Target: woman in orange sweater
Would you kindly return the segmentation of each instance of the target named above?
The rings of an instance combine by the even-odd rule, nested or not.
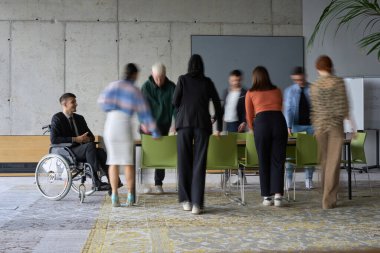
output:
[[[254,132],[255,142],[259,160],[259,169],[261,194],[264,198],[263,205],[267,206],[274,205],[278,207],[282,205],[282,199],[284,184],[284,164],[286,156],[287,135],[287,127],[285,119],[282,113],[282,97],[281,90],[272,84],[267,69],[262,66],[258,66],[253,71],[253,85],[246,95],[245,103],[246,109],[246,118],[249,129]]]

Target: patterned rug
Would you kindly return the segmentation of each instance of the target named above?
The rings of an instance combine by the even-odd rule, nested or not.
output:
[[[109,196],[105,197],[99,216],[81,252],[270,252],[323,252],[327,251],[342,252],[350,251],[355,252],[380,252],[380,197],[378,188],[372,193],[365,187],[354,188],[353,199],[348,201],[345,188],[339,196],[338,208],[329,210],[321,210],[321,196],[317,189],[309,191],[299,189],[296,194],[297,201],[285,202],[284,208],[262,206],[258,185],[250,186],[246,194],[247,206],[241,206],[229,199],[218,188],[207,188],[206,193],[205,213],[201,215],[193,215],[189,212],[183,211],[177,200],[177,193],[173,190],[161,195],[146,194],[140,195],[138,204],[132,207],[112,208]]]

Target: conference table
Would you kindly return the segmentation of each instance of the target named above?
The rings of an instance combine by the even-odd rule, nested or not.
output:
[[[351,140],[352,136],[350,135],[346,135],[346,136],[343,143],[344,151],[344,155],[347,161],[347,166],[344,167],[347,169],[348,181],[348,199],[351,200],[352,198],[352,180],[351,182],[352,177],[351,156]],[[135,140],[134,143],[134,151],[133,158],[135,170],[135,176],[136,178],[137,172],[136,174],[137,168],[136,159],[137,147],[141,147],[141,140]],[[288,138],[288,146],[295,146],[296,144],[296,139],[294,138]],[[240,146],[245,146],[246,142],[245,140],[237,140],[237,145]],[[136,193],[136,185],[137,181],[135,178],[135,185],[134,192],[135,196],[137,196]]]

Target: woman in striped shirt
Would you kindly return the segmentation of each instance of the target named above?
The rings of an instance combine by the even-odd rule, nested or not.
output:
[[[104,130],[104,140],[107,150],[108,155],[107,162],[109,166],[109,174],[112,190],[112,204],[115,208],[120,206],[118,195],[118,166],[122,165],[125,166],[125,174],[128,185],[128,190],[127,205],[132,205],[135,201],[133,192],[135,181],[134,183],[133,145],[132,122],[131,118],[134,113],[137,113],[139,120],[143,126],[142,128],[152,133],[153,138],[157,138],[161,135],[158,132],[150,111],[140,91],[134,84],[138,76],[138,70],[135,64],[130,63],[125,66],[125,79],[110,83],[101,94],[98,101],[101,107],[107,114]]]
[[[342,145],[344,140],[343,131],[343,120],[349,118],[349,111],[348,100],[343,79],[333,75],[333,64],[330,58],[325,55],[321,55],[316,62],[316,66],[319,76],[312,86],[311,84],[310,96],[312,105],[311,110],[311,118],[317,140],[320,159],[321,172],[321,183],[323,195],[322,204],[322,209],[330,209],[336,207],[339,184],[340,165]]]

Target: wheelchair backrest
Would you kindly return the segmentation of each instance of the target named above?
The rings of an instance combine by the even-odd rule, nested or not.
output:
[[[66,159],[70,166],[71,165],[75,165],[76,163],[75,155],[73,153],[68,147],[53,147],[55,146],[51,147],[50,146],[49,153],[54,154],[60,155]]]

